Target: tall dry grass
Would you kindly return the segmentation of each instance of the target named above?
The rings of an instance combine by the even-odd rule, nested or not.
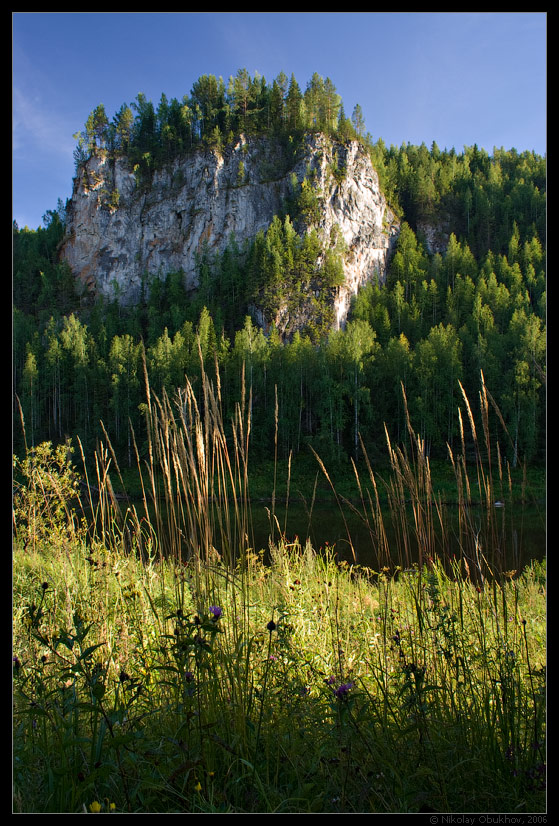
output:
[[[386,447],[389,459],[389,473],[374,471],[364,441],[360,441],[367,472],[363,479],[352,459],[353,470],[359,496],[360,506],[339,495],[325,465],[319,456],[315,456],[330,485],[342,514],[346,510],[358,516],[366,527],[379,569],[409,569],[438,561],[451,570],[458,564],[465,575],[479,580],[519,569],[519,542],[513,520],[513,507],[511,469],[495,436],[498,425],[506,440],[510,438],[500,411],[488,390],[481,373],[478,410],[475,412],[461,384],[463,407],[458,410],[460,445],[457,454],[448,443],[447,449],[454,476],[455,491],[451,505],[446,504],[434,485],[429,457],[424,440],[414,429],[410,419],[404,386],[402,392],[408,435],[407,443],[394,446],[385,426]],[[348,537],[354,560],[360,556],[347,528]]]

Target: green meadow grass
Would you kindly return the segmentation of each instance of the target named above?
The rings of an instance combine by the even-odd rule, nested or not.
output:
[[[463,557],[448,559],[434,540],[434,524],[443,517],[430,487],[429,467],[415,436],[408,453],[388,444],[392,473],[386,492],[396,509],[402,493],[412,501],[413,520],[401,527],[422,538],[425,556],[405,567],[384,565],[382,515],[375,502],[376,475],[361,482],[363,513],[379,546],[379,570],[339,561],[334,552],[286,541],[276,521],[276,540],[265,550],[250,548],[248,453],[250,423],[242,403],[230,431],[220,419],[219,395],[207,384],[202,414],[188,388],[174,407],[168,399],[148,398],[151,461],[142,471],[145,511],[116,501],[110,477],[119,473],[109,445],[97,454],[95,479],[85,478],[90,519],[81,520],[76,476],[66,451],[42,444],[15,467],[13,574],[13,808],[15,812],[230,813],[280,813],[545,812],[545,773],[545,563],[533,563],[523,571],[495,571],[489,560],[490,529],[470,537],[467,516],[462,527]],[[466,504],[469,474],[463,458],[451,457],[460,496]],[[480,453],[472,472],[490,502],[493,485]]]

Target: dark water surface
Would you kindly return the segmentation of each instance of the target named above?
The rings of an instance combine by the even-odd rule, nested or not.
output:
[[[276,505],[275,512],[278,521],[271,520],[271,504],[256,502],[251,506],[255,549],[268,548],[270,538],[277,540],[283,532],[288,542],[298,538],[303,545],[308,537],[315,550],[334,546],[338,558],[375,568],[380,562],[374,524],[368,525],[348,508],[343,508],[343,514],[335,503],[327,506],[315,504],[310,514],[303,504]],[[488,561],[492,560],[500,570],[520,570],[532,560],[543,560],[546,555],[546,531],[545,506],[498,507],[490,514],[480,506],[470,508],[468,518],[479,540],[479,547]],[[418,561],[419,553],[411,509],[406,509],[405,522],[409,527],[405,542],[401,526],[395,526],[389,513],[383,517],[392,563],[405,565]],[[443,511],[446,534],[445,552],[460,558],[461,548],[458,506],[445,505]],[[435,545],[441,552],[443,544],[436,529]]]
[[[490,513],[482,506],[470,506],[466,514],[456,505],[442,505],[444,533],[439,526],[437,516],[433,513],[434,537],[426,555],[424,542],[419,548],[411,507],[405,505],[398,514],[396,523],[388,511],[382,515],[386,544],[379,543],[375,524],[369,516],[369,525],[346,504],[341,508],[335,503],[315,503],[311,511],[300,499],[287,504],[277,502],[274,509],[270,501],[253,501],[251,507],[252,526],[247,545],[257,551],[266,550],[284,536],[287,543],[298,541],[303,547],[308,539],[314,550],[333,549],[337,558],[378,570],[386,565],[408,567],[425,559],[433,549],[438,557],[475,560],[478,550],[494,571],[520,571],[533,560],[543,561],[546,556],[546,523],[545,502],[538,505],[509,505],[494,508]],[[158,509],[161,516],[160,531],[166,532],[165,505],[159,504]],[[459,529],[466,515],[470,530],[465,533]],[[212,541],[217,550],[222,552],[216,535]],[[140,516],[143,509],[138,501],[136,506]],[[167,544],[164,537],[160,537],[162,548]],[[151,525],[157,525],[150,514]]]

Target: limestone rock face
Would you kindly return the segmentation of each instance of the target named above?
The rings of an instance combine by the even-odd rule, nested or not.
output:
[[[275,215],[281,212],[296,183],[311,179],[320,204],[317,228],[325,243],[339,231],[347,249],[344,259],[345,283],[332,294],[337,325],[344,324],[352,294],[376,274],[382,283],[390,251],[400,229],[379,187],[378,177],[360,143],[336,144],[320,136],[310,136],[295,158],[286,163],[286,155],[271,139],[241,139],[223,151],[199,150],[154,173],[149,186],[139,184],[126,159],[110,159],[100,154],[91,157],[76,177],[67,215],[67,232],[60,253],[84,288],[128,306],[139,301],[143,280],[182,270],[187,289],[194,289],[198,283],[197,255],[205,247],[210,253],[223,251],[233,236],[238,244],[253,238],[260,230],[266,230]]]

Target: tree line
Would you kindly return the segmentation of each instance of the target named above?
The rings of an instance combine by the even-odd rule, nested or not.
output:
[[[82,131],[75,134],[77,144],[74,155],[78,168],[93,154],[103,151],[114,157],[126,156],[140,179],[145,180],[158,168],[178,157],[201,146],[220,150],[242,132],[246,135],[271,134],[296,137],[310,131],[320,132],[343,140],[358,137],[364,129],[361,107],[357,103],[350,118],[346,117],[342,100],[330,78],[325,79],[315,72],[303,91],[293,73],[289,79],[282,71],[270,84],[260,75],[251,76],[247,69],[240,69],[227,82],[212,75],[203,75],[195,81],[189,94],[169,99],[163,92],[157,106],[141,92],[130,104],[124,103],[111,120],[101,103],[90,114]]]

